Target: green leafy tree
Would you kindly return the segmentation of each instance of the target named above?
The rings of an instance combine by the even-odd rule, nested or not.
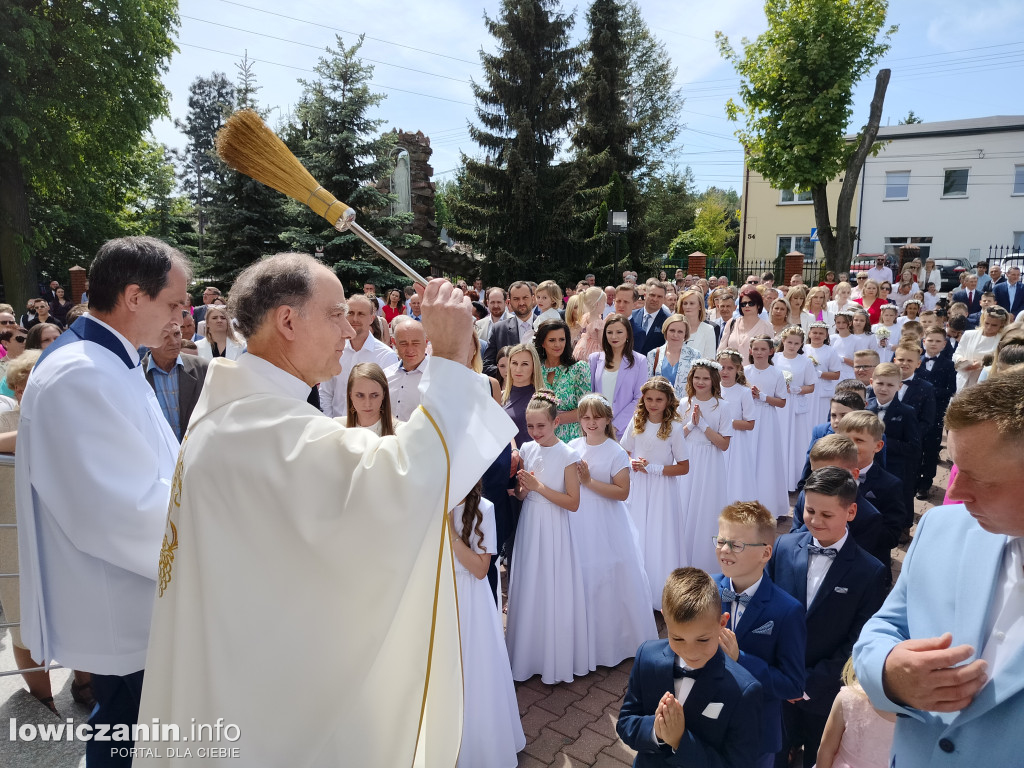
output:
[[[925,121],[917,116],[913,110],[910,110],[905,118],[900,119],[898,122],[899,125],[921,124]]]
[[[61,248],[84,257],[94,254],[106,232],[99,228],[75,229],[98,218],[93,211],[110,211],[106,177],[117,169],[123,155],[133,149],[156,115],[166,114],[167,94],[160,80],[175,47],[172,35],[178,24],[176,0],[8,0],[0,4],[0,263],[8,299],[17,305],[38,292],[37,257],[61,238]]]
[[[197,77],[190,86],[186,119],[175,121],[176,127],[184,133],[187,140],[184,150],[178,154],[181,188],[190,199],[196,216],[196,225],[199,237],[199,268],[205,270],[204,260],[208,254],[207,230],[211,222],[211,212],[217,203],[217,192],[225,184],[229,170],[217,157],[214,145],[217,133],[233,110],[236,96],[234,87],[225,74],[214,72],[208,77]]]
[[[242,270],[262,256],[282,250],[284,246],[279,234],[285,225],[284,200],[280,194],[260,183],[221,164],[212,178],[211,198],[207,205],[209,224],[207,231],[208,241],[200,272],[209,281],[228,288]],[[235,107],[254,109],[266,119],[269,110],[261,108],[257,100],[259,86],[252,62],[246,55],[236,65],[237,73],[234,87]]]
[[[645,196],[654,179],[662,174],[677,150],[673,149],[682,127],[681,112],[684,102],[681,89],[675,85],[677,72],[663,43],[652,34],[643,17],[637,0],[626,0],[623,5],[622,34],[626,60],[624,68],[625,98],[631,122],[634,126],[631,147],[634,165],[632,177],[636,186]]]
[[[868,121],[852,143],[845,138],[853,107],[853,88],[889,48],[889,40],[897,27],[884,28],[888,0],[766,0],[765,9],[769,28],[753,42],[743,40],[743,56],[736,52],[722,33],[715,33],[722,55],[732,62],[741,77],[740,104],[730,100],[726,108],[730,120],[744,119],[746,126],[737,133],[748,152],[747,163],[778,189],[794,188],[812,191],[817,230],[829,270],[847,271],[853,255],[852,204],[861,168],[874,147],[890,72],[882,68],[878,73]],[[831,221],[826,190],[827,183],[841,174],[844,178],[838,200],[835,224]]]
[[[701,196],[696,208],[693,228],[679,233],[669,246],[670,259],[675,263],[682,263],[689,254],[697,250],[712,258],[720,257],[725,251],[729,238],[730,208],[728,198],[717,190],[713,189]]]
[[[648,233],[648,251],[653,257],[652,264],[666,254],[673,239],[682,231],[692,229],[695,216],[696,197],[693,189],[694,181],[692,173],[687,167],[684,172],[672,167],[668,172],[652,177],[645,193],[647,204],[645,223]]]
[[[412,213],[391,213],[393,198],[378,188],[375,183],[390,176],[394,168],[397,146],[394,132],[379,134],[383,121],[368,114],[386,98],[370,90],[368,83],[374,69],[358,56],[364,38],[347,48],[339,35],[335,46],[327,50],[328,56],[320,59],[315,69],[316,80],[299,80],[304,89],[296,108],[297,123],[293,127],[287,142],[315,179],[334,195],[357,211],[359,223],[387,246],[410,248],[418,242],[419,237],[403,233],[402,227],[412,219]],[[323,248],[322,260],[335,270],[342,282],[350,287],[370,279],[380,285],[404,285],[409,280],[399,276],[354,234],[339,232],[303,206],[288,200],[285,204],[289,220],[296,223],[282,233],[282,237],[292,248],[308,252]],[[411,265],[423,273],[427,265],[422,259]]]
[[[582,218],[577,212],[577,191],[584,182],[575,163],[556,161],[573,115],[569,82],[577,75],[578,52],[569,44],[573,18],[559,13],[557,0],[503,0],[497,20],[485,16],[486,27],[495,40],[497,53],[481,53],[484,85],[473,83],[479,125],[469,124],[470,137],[483,149],[484,158],[463,158],[465,172],[460,198],[452,208],[456,236],[484,256],[483,275],[486,284],[507,284],[518,277],[563,279],[577,270],[580,253],[575,246],[576,234],[593,221],[593,214]]]

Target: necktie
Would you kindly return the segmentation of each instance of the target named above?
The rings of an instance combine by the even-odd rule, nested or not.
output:
[[[838,554],[838,550],[832,547],[827,547],[823,548],[812,544],[808,548],[809,553],[812,554],[822,555],[834,560]]]
[[[681,667],[677,664],[673,666],[673,677],[676,679],[687,677],[695,679],[699,678],[704,669],[688,669]]]
[[[968,297],[969,301],[968,302],[968,306],[970,306],[973,302],[973,291],[969,291],[968,293]]]
[[[649,331],[653,318],[653,316],[649,314],[646,314],[644,319],[643,328],[645,332]]]
[[[745,606],[749,604],[751,597],[751,595],[743,593],[738,594],[728,588],[722,588],[722,595],[724,600],[732,602],[739,602],[740,604]]]

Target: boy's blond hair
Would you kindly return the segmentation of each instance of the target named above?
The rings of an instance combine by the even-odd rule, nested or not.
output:
[[[854,353],[854,361],[870,358],[873,359],[876,366],[880,361],[880,357],[878,351],[871,349],[864,349],[858,350]]]
[[[758,501],[739,501],[726,506],[720,514],[719,520],[736,524],[755,527],[760,540],[770,544],[775,541],[777,524],[774,515]]]
[[[850,438],[844,434],[831,434],[823,437],[816,441],[811,449],[809,457],[811,462],[834,462],[844,467],[858,467],[858,451],[856,446]]]
[[[922,355],[922,348],[916,343],[901,343],[894,349],[894,354],[898,352],[904,352],[916,355],[919,359]]]
[[[677,623],[685,623],[706,615],[713,615],[717,617],[721,615],[721,596],[715,581],[703,570],[691,567],[675,569],[668,577],[662,594],[662,611],[664,616],[670,618]]]
[[[902,380],[902,373],[898,367],[892,363],[883,363],[876,366],[872,375],[872,379],[895,377]]]
[[[845,435],[851,432],[860,432],[868,434],[876,441],[881,440],[885,429],[884,423],[879,419],[877,415],[869,411],[854,411],[844,415],[837,427],[837,433]]]

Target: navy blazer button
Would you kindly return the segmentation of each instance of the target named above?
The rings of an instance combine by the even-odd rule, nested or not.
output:
[[[941,750],[947,753],[952,753],[955,748],[953,741],[947,738],[941,738],[938,743]]]

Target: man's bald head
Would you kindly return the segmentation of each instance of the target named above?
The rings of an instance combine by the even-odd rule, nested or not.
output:
[[[402,361],[403,367],[407,370],[412,370],[419,366],[426,354],[426,334],[422,323],[410,318],[402,318],[394,327],[393,333],[395,349]]]

